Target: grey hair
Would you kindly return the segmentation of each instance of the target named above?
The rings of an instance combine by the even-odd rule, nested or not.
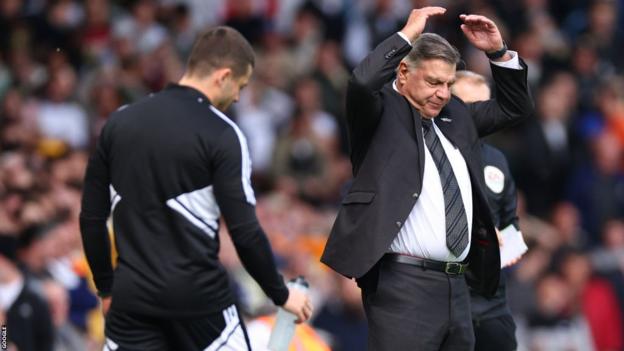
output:
[[[423,33],[416,39],[410,52],[403,60],[412,67],[418,65],[421,61],[435,59],[440,59],[454,66],[455,66],[460,62],[461,58],[459,51],[440,35],[433,33]]]

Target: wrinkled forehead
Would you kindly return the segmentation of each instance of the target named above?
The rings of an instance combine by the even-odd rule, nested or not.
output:
[[[413,69],[419,73],[424,79],[430,79],[435,80],[441,82],[453,82],[455,79],[456,69],[456,65],[441,59],[428,59],[420,61],[413,66]]]

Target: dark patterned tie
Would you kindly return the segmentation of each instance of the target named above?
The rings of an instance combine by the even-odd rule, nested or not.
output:
[[[445,207],[446,233],[446,244],[450,251],[458,258],[468,245],[468,230],[467,219],[460,190],[455,176],[450,163],[445,153],[442,145],[433,127],[431,119],[422,118],[422,123],[425,142],[430,153],[438,169],[443,191]]]

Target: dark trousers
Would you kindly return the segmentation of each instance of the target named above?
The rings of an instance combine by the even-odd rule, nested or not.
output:
[[[233,305],[220,312],[199,318],[177,319],[152,317],[110,309],[106,317],[105,336],[106,337],[104,351],[126,351],[203,350],[207,351],[226,350],[246,351],[251,350],[247,334],[236,307]]]
[[[474,346],[474,333],[471,321],[470,298],[467,284],[463,275],[448,275],[442,272],[424,269],[406,264],[383,260],[358,282],[362,290],[363,302],[369,325],[368,351],[390,350],[395,351],[427,350],[472,351]]]
[[[504,315],[499,317],[476,321],[473,321],[476,341],[474,351],[513,351],[517,349],[517,344],[515,335],[516,326],[511,315]]]

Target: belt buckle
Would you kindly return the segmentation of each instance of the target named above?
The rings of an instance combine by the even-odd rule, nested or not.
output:
[[[454,275],[463,274],[465,270],[465,266],[460,263],[456,262],[447,262],[445,266],[445,270],[444,270],[446,274]]]

